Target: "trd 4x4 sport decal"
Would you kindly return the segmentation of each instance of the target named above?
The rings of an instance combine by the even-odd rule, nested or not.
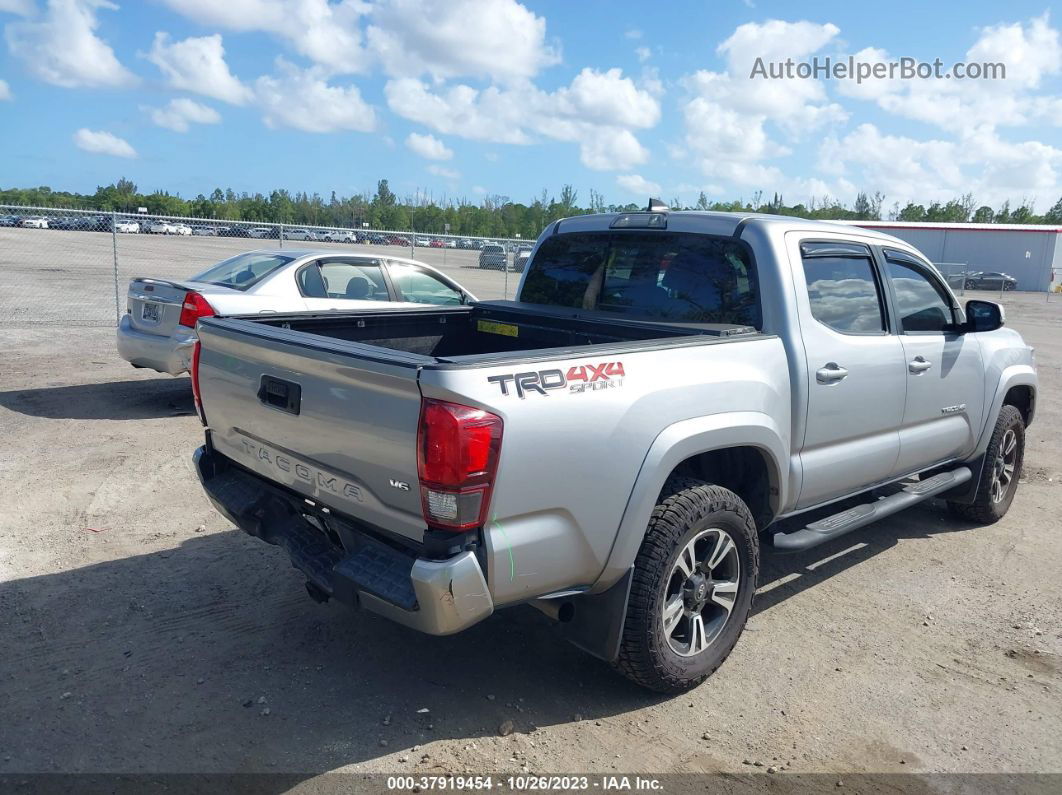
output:
[[[565,372],[560,369],[552,369],[491,376],[487,378],[488,382],[499,384],[502,395],[509,395],[511,387],[520,399],[524,399],[528,393],[535,392],[547,397],[551,390],[564,389],[571,393],[583,393],[622,386],[625,374],[623,362],[605,362],[598,364],[581,365],[571,367]]]

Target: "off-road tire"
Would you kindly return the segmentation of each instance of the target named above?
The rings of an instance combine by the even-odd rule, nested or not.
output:
[[[661,693],[679,693],[697,686],[710,676],[725,660],[738,640],[749,615],[758,578],[759,544],[755,522],[747,506],[735,492],[693,478],[674,476],[668,480],[652,513],[642,545],[635,561],[625,623],[618,658],[613,664],[618,671],[641,686]],[[739,585],[733,608],[719,636],[702,652],[690,657],[683,657],[673,651],[664,635],[662,609],[668,581],[678,556],[688,542],[705,528],[722,528],[733,538],[740,561]]]
[[[1009,405],[1003,405],[1000,411],[987,449],[983,460],[978,489],[974,501],[968,504],[952,502],[948,502],[948,508],[955,515],[963,519],[980,524],[989,524],[999,521],[1007,512],[1014,498],[1023,466],[1025,435],[1025,427],[1022,415],[1016,407]],[[1014,470],[1004,498],[998,502],[994,500],[992,494],[993,472],[1003,441],[1009,431],[1014,431],[1017,443]]]

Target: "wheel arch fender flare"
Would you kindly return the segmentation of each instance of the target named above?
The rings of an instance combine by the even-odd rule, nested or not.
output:
[[[1031,388],[1033,400],[1030,409],[1029,425],[1031,423],[1038,391],[1038,378],[1035,369],[1029,364],[1012,364],[1003,369],[997,382],[996,388],[990,402],[986,402],[986,408],[975,456],[984,454],[990,441],[997,417],[1002,407],[1006,396],[1011,389],[1018,386],[1025,386]]]
[[[649,520],[665,482],[677,466],[691,457],[716,450],[738,447],[755,447],[764,454],[771,480],[771,502],[775,509],[787,504],[787,479],[784,467],[789,458],[790,443],[788,430],[780,428],[771,416],[761,412],[729,412],[684,420],[665,427],[657,436],[646,454],[628,498],[608,560],[592,589],[596,592],[609,587],[627,572],[634,563],[646,531]]]

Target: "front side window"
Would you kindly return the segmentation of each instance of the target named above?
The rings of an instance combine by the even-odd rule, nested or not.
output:
[[[390,269],[391,279],[396,289],[400,294],[400,300],[413,303],[436,304],[460,304],[464,297],[460,291],[450,286],[434,275],[413,266],[401,264],[392,264]]]
[[[390,297],[380,264],[376,261],[364,262],[354,262],[339,260],[322,260],[311,264],[299,271],[299,283],[301,291],[305,297],[373,301],[389,301]]]
[[[899,319],[904,332],[944,332],[953,322],[953,314],[949,300],[940,287],[926,275],[912,266],[888,260],[888,275],[893,287]]]
[[[667,232],[594,232],[551,235],[539,247],[520,293],[521,302],[612,312],[626,316],[670,322],[746,325],[761,328],[761,319],[757,275],[749,250],[732,239],[699,234]]]
[[[195,281],[245,291],[265,278],[275,271],[293,261],[292,257],[279,254],[251,252],[227,259],[191,278]]]
[[[880,291],[875,277],[872,263],[869,257],[827,256],[804,257],[803,262],[811,311],[814,318],[828,327],[843,333],[879,333],[884,331],[885,323]]]

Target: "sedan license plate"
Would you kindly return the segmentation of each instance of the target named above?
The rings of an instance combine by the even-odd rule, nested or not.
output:
[[[149,302],[145,302],[142,307],[142,320],[149,322],[158,323],[160,319],[160,304]]]

